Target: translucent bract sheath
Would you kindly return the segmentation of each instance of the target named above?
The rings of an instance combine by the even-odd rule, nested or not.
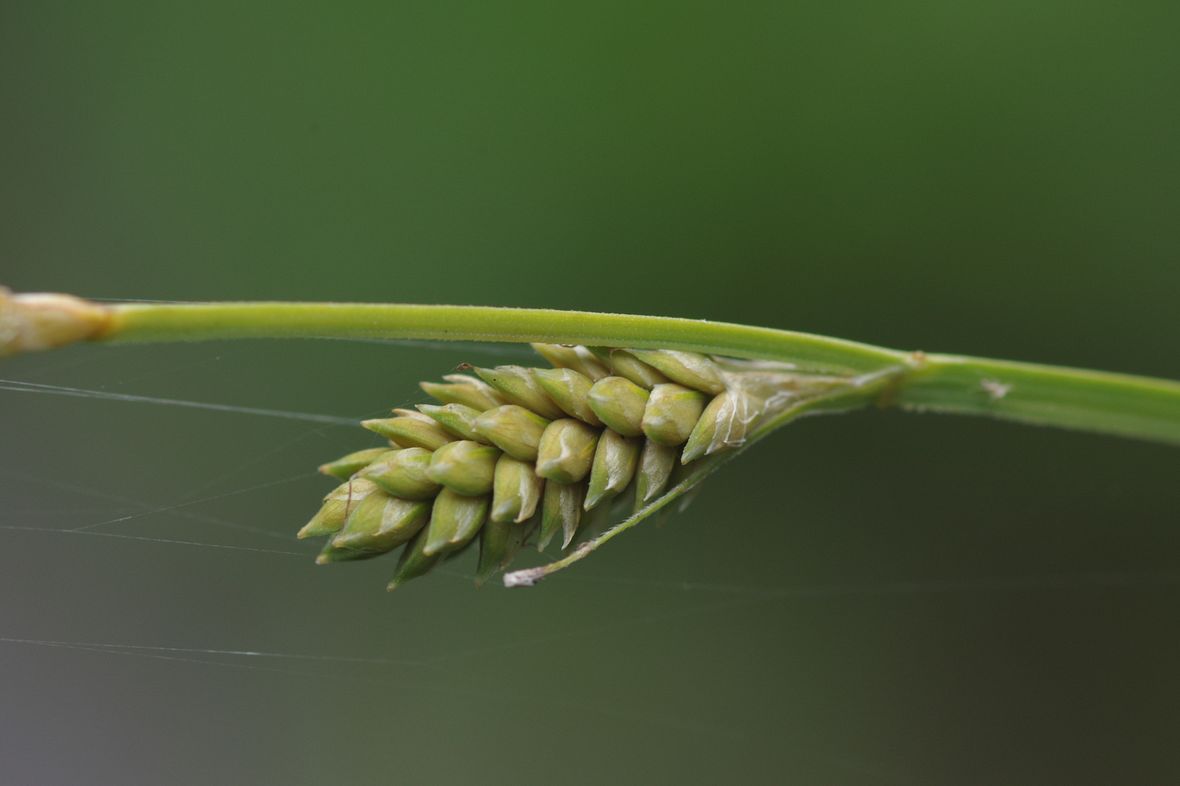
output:
[[[371,557],[400,548],[402,553],[389,588],[397,588],[478,541],[480,550],[476,579],[480,583],[504,568],[530,540],[542,551],[561,533],[562,548],[575,547],[609,524],[613,510],[626,514],[656,507],[694,460],[741,446],[758,424],[796,402],[832,389],[845,380],[802,375],[785,366],[728,360],[689,352],[533,345],[555,368],[544,369],[513,365],[474,369],[475,376],[451,374],[441,383],[423,382],[421,388],[441,403],[395,410],[391,418],[364,421],[363,426],[390,441],[390,445],[362,449],[320,466],[323,473],[345,482],[327,496],[321,509],[300,532],[300,537],[330,536],[318,562],[331,563]]]

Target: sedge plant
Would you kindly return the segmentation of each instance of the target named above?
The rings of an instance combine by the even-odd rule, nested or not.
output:
[[[338,483],[298,535],[325,539],[317,561],[323,564],[365,559],[400,550],[390,590],[430,571],[435,565],[478,544],[477,583],[505,570],[522,547],[560,542],[565,555],[546,565],[504,574],[505,586],[527,586],[580,560],[611,539],[690,494],[706,476],[768,434],[801,416],[871,407],[977,415],[1180,445],[1180,382],[1104,372],[943,354],[905,352],[833,338],[752,326],[652,316],[470,306],[269,302],[106,304],[58,294],[13,295],[0,287],[0,355],[49,349],[81,341],[112,343],[247,338],[410,339],[531,343],[549,367],[501,366],[471,369],[420,385],[436,402],[361,423],[383,441],[325,463],[319,470]]]

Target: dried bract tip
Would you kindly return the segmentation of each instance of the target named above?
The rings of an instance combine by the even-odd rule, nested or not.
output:
[[[540,501],[544,482],[535,472],[532,464],[518,460],[506,455],[501,455],[495,466],[493,496],[490,520],[494,522],[508,522],[521,523],[532,517]]]
[[[507,454],[521,461],[535,461],[541,437],[550,421],[518,405],[503,405],[482,413],[474,425],[477,434],[487,439]]]
[[[360,476],[374,483],[389,494],[406,499],[417,500],[431,499],[441,488],[441,484],[431,479],[429,470],[432,458],[431,451],[415,447],[391,452],[386,456],[362,470]]]
[[[610,376],[596,382],[588,392],[590,406],[601,422],[611,429],[625,436],[639,436],[643,433],[642,426],[643,415],[649,399],[649,391],[622,377]]]
[[[699,392],[673,383],[666,383],[654,387],[648,405],[643,413],[642,424],[643,433],[650,439],[666,446],[678,446],[687,441],[702,413],[706,403],[705,396]]]
[[[413,413],[419,417],[402,416],[386,419],[373,419],[361,421],[362,426],[405,447],[418,447],[433,451],[453,440],[452,436],[436,422],[418,413]]]
[[[482,368],[475,368],[476,374],[499,392],[512,403],[519,405],[547,419],[561,418],[565,414],[545,393],[533,375],[532,370],[521,366],[505,365],[490,369]]]
[[[46,293],[14,294],[0,286],[0,356],[45,350],[97,337],[107,328],[112,317],[110,309],[102,305],[67,295]]]
[[[434,452],[428,472],[430,479],[459,494],[467,496],[480,496],[492,492],[493,477],[497,460],[501,454],[497,448],[466,440],[460,440],[443,446]]]
[[[608,429],[599,438],[594,458],[584,506],[587,510],[593,509],[606,498],[619,494],[629,485],[635,473],[643,440],[636,438],[628,438]]]
[[[379,447],[356,451],[324,464],[317,469],[321,473],[342,480],[346,480],[354,474],[380,458],[386,454],[391,452],[389,448]]]
[[[630,350],[634,355],[645,363],[655,368],[674,382],[690,388],[712,394],[720,393],[727,388],[719,368],[713,361],[706,356],[698,353],[669,350]]]
[[[593,382],[589,377],[569,368],[535,370],[535,377],[545,392],[566,414],[594,426],[602,426],[601,422],[590,406],[589,395]]]
[[[542,434],[536,461],[536,474],[541,477],[561,483],[573,483],[584,479],[590,472],[598,436],[597,431],[578,420],[570,418],[552,421]]]

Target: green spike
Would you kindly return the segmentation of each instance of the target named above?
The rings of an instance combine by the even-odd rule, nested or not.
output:
[[[651,440],[645,440],[640,456],[636,479],[636,510],[660,496],[667,486],[677,462],[677,448],[665,446]]]
[[[352,508],[376,489],[375,484],[360,478],[354,478],[336,488],[324,497],[322,507],[296,535],[300,539],[333,534],[342,528]]]
[[[499,392],[508,400],[548,419],[554,419],[562,417],[564,413],[546,394],[533,376],[532,369],[513,365],[503,365],[491,369],[481,368],[474,369],[476,374]]]
[[[589,393],[593,383],[589,377],[569,368],[538,369],[534,373],[538,383],[552,400],[568,415],[583,421],[593,426],[602,426],[601,422],[590,406]]]
[[[420,413],[414,413],[417,417],[402,415],[387,419],[373,419],[362,421],[362,426],[405,447],[418,447],[430,450],[434,450],[451,441],[453,437],[437,423]]]
[[[623,377],[611,376],[600,380],[591,387],[588,395],[591,409],[607,427],[625,436],[638,436],[642,434],[642,419],[649,397],[648,391]]]
[[[544,482],[535,472],[532,464],[515,459],[507,455],[501,455],[495,466],[493,498],[490,520],[499,523],[512,522],[521,523],[532,517],[540,500]]]
[[[513,458],[524,461],[535,461],[541,437],[549,421],[533,412],[518,405],[503,405],[484,412],[475,422],[476,433],[487,439]]]
[[[593,461],[584,507],[588,510],[595,508],[607,497],[617,495],[625,489],[634,477],[643,440],[636,438],[628,438],[608,429],[599,438]]]
[[[430,522],[427,528],[427,541],[422,550],[428,556],[454,550],[466,544],[476,535],[486,518],[490,500],[486,496],[482,497],[464,496],[444,488],[435,499]]]
[[[673,383],[665,383],[654,387],[642,419],[643,433],[651,440],[670,446],[682,445],[690,436],[705,407],[706,400],[702,393]]]
[[[541,436],[536,463],[536,474],[541,477],[561,483],[572,483],[584,479],[591,470],[598,432],[580,421],[572,418],[564,418],[551,422]]]
[[[474,423],[482,411],[466,405],[452,403],[439,406],[426,404],[416,405],[419,411],[436,421],[446,430],[460,439],[469,440],[489,444],[485,438],[477,434],[474,428]]]
[[[356,451],[321,465],[318,469],[320,473],[342,480],[347,480],[355,473],[387,453],[392,452],[386,447],[377,447]]]
[[[419,447],[414,447],[390,452],[389,456],[368,466],[360,473],[361,477],[368,479],[391,495],[407,499],[416,500],[431,499],[442,486],[431,478],[429,472],[433,452]]]
[[[684,386],[711,394],[716,394],[726,390],[726,384],[720,370],[712,360],[703,354],[673,350],[629,350],[641,361],[655,368],[674,382]]]
[[[460,440],[440,447],[433,454],[428,471],[430,479],[459,494],[467,496],[480,496],[492,492],[494,470],[497,460],[501,454],[497,448],[467,440]]]

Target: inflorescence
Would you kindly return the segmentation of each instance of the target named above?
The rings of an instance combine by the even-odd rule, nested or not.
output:
[[[441,403],[393,410],[394,417],[364,421],[361,425],[389,441],[387,446],[356,451],[320,467],[322,472],[345,482],[325,496],[323,506],[299,533],[299,537],[329,537],[316,562],[322,564],[373,557],[404,546],[389,590],[428,572],[438,563],[479,541],[478,583],[505,568],[527,542],[543,551],[560,532],[563,549],[603,529],[613,508],[634,512],[658,499],[692,461],[741,446],[761,419],[804,397],[830,388],[844,380],[798,374],[783,365],[727,360],[683,351],[606,349],[535,343],[534,348],[555,367],[542,369],[510,365],[448,375],[443,383],[422,382],[421,389]]]

